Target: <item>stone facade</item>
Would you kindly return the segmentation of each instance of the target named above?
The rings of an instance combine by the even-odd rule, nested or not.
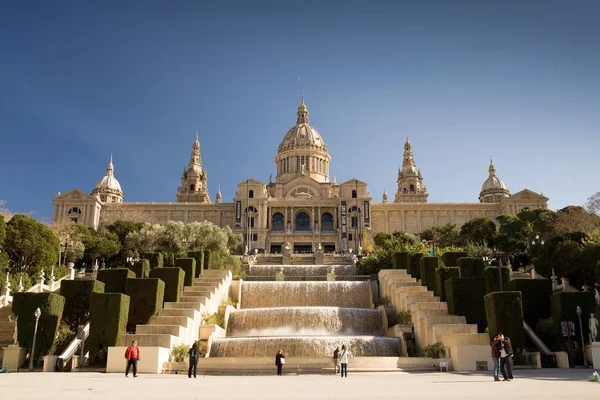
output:
[[[397,230],[418,233],[432,226],[453,223],[460,226],[475,217],[488,217],[492,219],[503,214],[515,214],[524,209],[546,208],[548,198],[526,189],[511,196],[504,183],[496,175],[495,167],[490,162],[489,177],[483,184],[478,203],[427,203],[428,194],[423,182],[423,177],[415,162],[411,143],[406,139],[402,168],[398,170],[397,191],[393,203],[389,203],[385,192],[381,203],[373,203],[366,183],[356,179],[338,184],[329,174],[331,157],[321,136],[309,123],[308,111],[303,98],[297,112],[297,124],[287,132],[279,147],[275,158],[277,175],[274,182],[270,177],[268,184],[251,178],[239,183],[232,203],[223,203],[220,188],[213,204],[209,199],[207,174],[203,171],[198,137],[194,143],[189,163],[182,176],[182,183],[176,194],[177,203],[124,203],[120,185],[114,176],[112,157],[105,177],[101,179],[90,195],[76,189],[54,197],[53,220],[68,218],[93,228],[121,219],[162,223],[169,221],[193,222],[206,220],[222,227],[229,226],[236,232],[243,234],[247,250],[262,249],[271,252],[279,252],[288,243],[293,252],[312,253],[320,243],[325,252],[360,249],[364,236],[371,237],[380,232],[391,233]]]

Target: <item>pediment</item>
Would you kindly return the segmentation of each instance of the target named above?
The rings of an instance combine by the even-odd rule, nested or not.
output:
[[[95,197],[78,189],[74,189],[67,192],[60,194],[56,195],[53,199],[54,201],[61,200],[73,200],[82,201],[80,200],[89,201],[97,201],[99,200]]]
[[[309,199],[312,198],[322,198],[320,191],[321,191],[320,183],[308,177],[298,177],[290,181],[285,184],[283,192],[285,193],[284,197],[299,198]]]
[[[520,191],[507,198],[507,200],[518,200],[541,201],[546,201],[550,200],[546,197],[542,195],[532,191],[528,189],[524,189]]]
[[[354,178],[340,184],[340,186],[351,185],[367,185],[367,183],[362,181],[355,178]]]

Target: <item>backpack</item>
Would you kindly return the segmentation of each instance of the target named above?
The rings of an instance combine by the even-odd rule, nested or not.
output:
[[[198,351],[194,348],[191,348],[189,353],[190,357],[191,358],[196,359],[198,355]]]

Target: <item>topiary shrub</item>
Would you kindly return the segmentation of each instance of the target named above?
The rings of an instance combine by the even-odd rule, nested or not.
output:
[[[484,277],[485,281],[486,293],[498,292],[502,289],[506,290],[509,281],[510,273],[508,267],[491,267],[487,267],[484,271]],[[500,284],[500,274],[501,273],[502,279],[502,287]],[[502,272],[499,273],[499,268]]]
[[[83,324],[87,323],[89,316],[91,297],[93,292],[103,293],[105,288],[105,284],[97,280],[62,280],[59,294],[65,298],[65,302],[62,320],[69,326],[71,330],[76,331],[77,326]]]
[[[176,267],[181,268],[185,272],[184,285],[187,286],[192,286],[195,278],[196,260],[193,258],[176,258],[175,263]]]
[[[525,333],[523,325],[522,300],[520,292],[508,292],[494,292],[484,296],[484,301],[488,326],[488,332],[491,339],[500,332],[511,339],[512,345],[515,352],[517,346],[522,347],[525,341]]]
[[[163,252],[161,253],[163,256],[163,267],[174,267],[175,265],[175,258],[176,258],[174,254],[169,252]]]
[[[106,365],[108,347],[123,345],[129,313],[130,303],[130,297],[120,293],[100,293],[94,292],[91,297],[90,314],[90,332],[88,341],[91,363],[97,365]]]
[[[449,251],[442,254],[442,263],[447,267],[453,267],[458,266],[458,260],[461,258],[467,257],[469,255],[465,252],[461,252]]]
[[[448,279],[460,277],[460,269],[457,267],[439,267],[436,271],[436,282],[434,295],[439,296],[441,301],[446,301],[446,290],[445,283]]]
[[[532,329],[536,327],[538,320],[549,318],[551,315],[552,282],[548,279],[517,279],[509,281],[507,285],[507,291],[517,291],[521,292],[523,312],[523,317]]]
[[[102,282],[105,284],[104,291],[106,293],[119,293],[126,294],[126,283],[128,278],[135,278],[135,273],[127,268],[114,268],[112,269],[104,269],[98,271],[97,280]]]
[[[65,298],[57,294],[51,293],[14,293],[13,299],[12,312],[18,316],[18,342],[20,346],[31,350],[32,346],[35,326],[35,310],[40,307],[41,315],[38,324],[35,352],[33,356],[35,364],[44,356],[53,353],[55,339],[64,308]]]
[[[408,268],[407,271],[411,276],[418,280],[421,278],[420,271],[420,266],[421,260],[424,256],[424,254],[422,253],[415,253],[410,256],[410,263]]]
[[[465,316],[467,324],[477,324],[478,328],[478,332],[483,333],[487,326],[487,321],[483,297],[486,295],[485,286],[485,281],[483,277],[455,278],[445,280],[445,290],[447,306],[449,314]]]
[[[409,253],[405,252],[395,252],[392,257],[393,267],[395,269],[408,269],[408,266],[410,262],[410,257]]]
[[[131,297],[127,327],[127,332],[135,332],[136,325],[140,325],[147,324],[151,317],[157,315],[161,315],[164,296],[165,283],[161,280],[156,278],[147,278],[145,279],[127,279],[127,294]]]
[[[484,271],[486,267],[484,260],[480,258],[468,257],[462,257],[457,260],[457,264],[461,271],[461,277],[483,277]]]
[[[210,250],[205,249],[203,250],[204,254],[204,268],[207,269],[222,269],[222,266],[215,266],[212,259]]]
[[[579,319],[576,311],[578,306],[583,310],[581,315],[584,341],[589,341],[589,326],[588,321],[590,314],[595,312],[596,305],[593,292],[561,292],[551,295],[551,312],[554,325],[554,331],[555,337],[559,338],[563,337],[562,333],[561,322],[565,321],[570,321],[574,323],[576,328],[572,338],[579,343],[581,349],[581,343],[579,328]]]
[[[182,297],[185,276],[185,272],[180,268],[160,268],[152,270],[150,274],[150,278],[157,278],[162,280],[165,285],[164,302],[179,302],[181,295]]]
[[[436,279],[436,270],[439,266],[439,257],[434,257],[428,256],[421,259],[420,273],[421,279],[421,284],[427,287],[428,291],[435,291]]]
[[[142,254],[140,258],[148,260],[150,270],[157,268],[162,268],[164,265],[164,258],[162,253],[156,252],[148,252]]]
[[[200,249],[201,250],[189,251],[187,253],[187,257],[190,258],[194,258],[196,261],[196,265],[195,276],[196,278],[204,274],[204,250]]]
[[[139,278],[148,278],[149,276],[150,268],[150,264],[149,260],[145,259],[141,259],[138,261],[134,262],[130,269],[134,272],[136,277]]]

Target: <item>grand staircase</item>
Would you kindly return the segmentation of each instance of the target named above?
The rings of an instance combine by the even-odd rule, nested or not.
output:
[[[14,325],[10,323],[8,318],[12,313],[12,307],[10,306],[0,308],[0,366],[2,366],[3,358],[3,348],[9,345],[13,344]]]

